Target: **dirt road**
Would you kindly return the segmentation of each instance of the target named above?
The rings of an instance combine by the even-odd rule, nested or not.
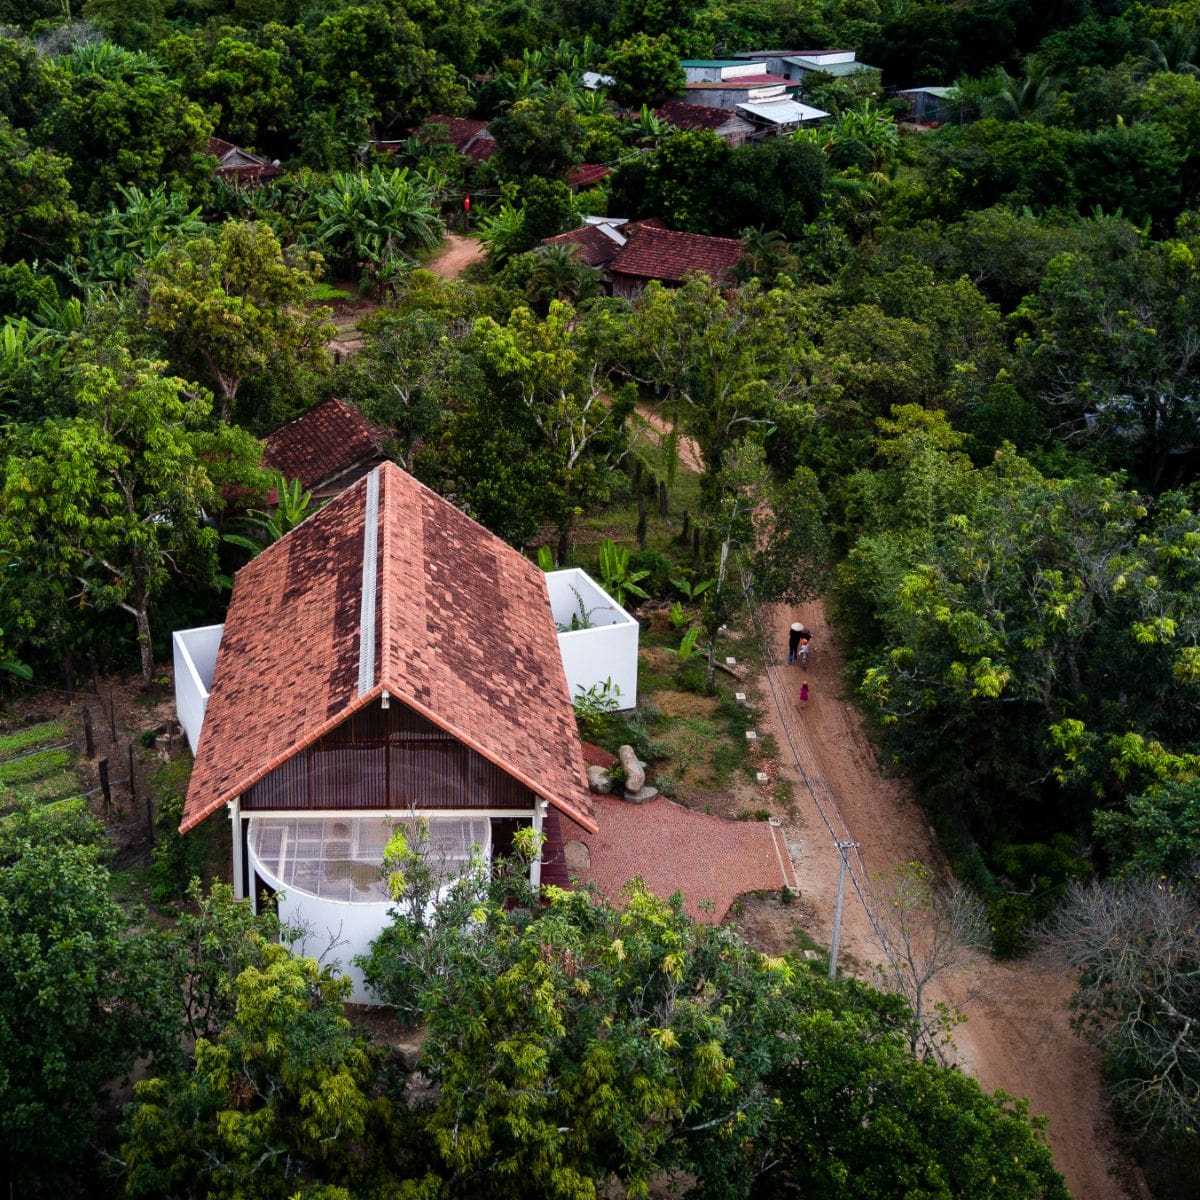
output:
[[[425,269],[446,279],[455,279],[472,263],[482,258],[484,253],[484,247],[474,239],[447,232],[444,246],[435,257],[425,264]]]
[[[821,603],[812,603],[793,610],[763,610],[765,630],[781,644],[791,621],[804,620],[815,636],[810,667],[788,666],[779,646],[772,647],[779,662],[759,682],[763,725],[779,742],[783,771],[794,758],[801,769],[792,769],[798,813],[788,829],[806,909],[817,915],[812,935],[828,945],[839,869],[833,838],[860,843],[859,876],[869,877],[893,865],[916,860],[942,871],[941,857],[922,814],[900,780],[883,774],[841,681],[842,668]],[[969,1020],[955,1031],[959,1062],[989,1090],[1001,1089],[1030,1100],[1031,1111],[1048,1119],[1047,1134],[1057,1164],[1077,1200],[1122,1200],[1143,1190],[1133,1166],[1114,1151],[1117,1136],[1105,1109],[1098,1053],[1070,1033],[1068,1022],[1069,977],[1035,964],[981,962],[970,975],[947,983],[947,998],[956,1002],[972,990],[979,998],[962,1006]],[[870,965],[881,956],[864,906],[849,889],[842,938],[846,967],[870,978]],[[797,696],[803,678],[810,683],[810,699],[802,712]]]

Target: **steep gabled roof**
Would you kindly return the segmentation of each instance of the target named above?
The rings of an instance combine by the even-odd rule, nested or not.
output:
[[[495,141],[489,130],[487,121],[467,118],[453,117],[437,114],[427,118],[421,130],[436,125],[445,129],[449,143],[460,153],[477,162],[487,161],[495,152],[496,146]]]
[[[589,187],[610,175],[611,171],[608,166],[600,164],[581,163],[571,168],[567,174],[567,182],[569,186],[582,188]]]
[[[236,578],[180,830],[186,832],[386,691],[589,829],[597,829],[543,573],[523,556],[390,462],[383,464],[241,569]],[[374,554],[375,587],[367,583]]]
[[[287,480],[298,479],[307,490],[345,472],[378,454],[388,435],[386,430],[371,425],[356,408],[337,398],[330,397],[270,434],[264,442],[264,465],[282,473]]]
[[[669,282],[680,282],[689,271],[698,271],[708,275],[716,283],[725,282],[741,256],[741,244],[736,240],[668,230],[647,222],[626,228],[630,238],[610,264],[611,273]]]
[[[207,151],[218,160],[214,173],[220,177],[241,182],[260,182],[283,174],[282,168],[276,163],[227,141],[213,136],[208,140]]]
[[[558,245],[568,245],[573,247],[578,258],[592,267],[604,267],[619,253],[622,247],[618,242],[593,225],[585,225],[555,236],[543,239],[539,244],[543,246]]]

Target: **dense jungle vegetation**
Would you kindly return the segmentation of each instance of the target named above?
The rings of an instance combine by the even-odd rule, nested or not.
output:
[[[1200,589],[1200,4],[790,0],[84,0],[0,0],[0,657],[10,691],[130,668],[152,686],[176,628],[221,620],[246,539],[246,508],[267,496],[260,438],[326,395],[344,396],[390,433],[393,458],[517,547],[591,565],[578,526],[595,512],[643,507],[647,464],[630,432],[636,402],[654,396],[701,453],[703,556],[726,543],[765,599],[825,594],[883,753],[910,777],[958,875],[986,902],[994,953],[1019,956],[1044,936],[1068,944],[1081,977],[1077,1019],[1102,1044],[1119,1116],[1147,1151],[1179,1166],[1162,1194],[1193,1195],[1200,1099]],[[623,914],[567,896],[532,912],[480,894],[413,1003],[430,1026],[423,1068],[438,1094],[414,1096],[344,1024],[332,974],[284,954],[221,894],[199,895],[176,928],[146,931],[111,899],[98,835],[78,811],[45,815],[16,803],[1,825],[0,1139],[16,1196],[108,1188],[130,1196],[424,1197],[594,1194],[594,1181],[617,1177],[633,1196],[674,1170],[700,1195],[1059,1197],[1062,1186],[1019,1108],[907,1053],[894,1000],[768,961],[644,895]],[[711,133],[675,130],[653,108],[682,87],[679,59],[767,46],[851,46],[883,76],[810,78],[804,99],[832,114],[818,127],[732,149]],[[736,286],[650,286],[633,302],[604,296],[599,274],[545,239],[604,212],[742,241]],[[453,282],[422,269],[467,198],[485,259]],[[251,189],[215,178],[212,135],[279,161],[283,174]],[[96,1114],[97,1090],[142,1058],[153,1068],[114,1134]],[[497,152],[484,162],[456,153],[430,115],[487,118]],[[906,131],[898,89],[953,87],[941,127]],[[328,351],[336,310],[364,296],[377,308],[359,322],[362,350],[340,362]],[[673,601],[673,563],[631,543],[642,590]],[[574,193],[566,176],[583,161],[611,168],[601,183]],[[461,930],[486,920],[491,958],[475,960]],[[749,517],[765,503],[777,522],[766,554]],[[201,978],[207,997],[180,1014],[181,980]],[[673,1002],[638,993],[648,972]],[[612,87],[586,88],[585,70],[614,76]],[[871,1174],[885,1144],[896,1173]],[[711,593],[706,629],[728,617]]]

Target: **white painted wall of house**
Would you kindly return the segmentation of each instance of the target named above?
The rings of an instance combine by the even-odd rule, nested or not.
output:
[[[199,743],[200,733],[206,710],[223,628],[222,624],[175,631],[172,636],[173,648],[176,712],[194,755]]]
[[[571,698],[610,678],[619,689],[618,706],[622,711],[634,708],[637,702],[638,647],[640,630],[639,624],[581,569],[573,568],[546,573],[546,583],[555,622],[558,626],[569,625],[581,602],[593,627],[559,633],[558,638],[561,656]]]

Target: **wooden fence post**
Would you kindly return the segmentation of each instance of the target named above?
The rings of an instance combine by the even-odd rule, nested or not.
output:
[[[107,757],[101,757],[98,763],[100,785],[103,796],[104,811],[106,816],[110,815],[112,810],[112,800]]]
[[[82,717],[85,739],[86,754],[89,760],[95,757],[95,749],[94,736],[90,708],[85,705],[82,708]]]
[[[109,710],[110,732],[112,741],[115,748],[117,740],[117,731],[115,707],[115,691],[114,687],[110,685],[109,692]]]

